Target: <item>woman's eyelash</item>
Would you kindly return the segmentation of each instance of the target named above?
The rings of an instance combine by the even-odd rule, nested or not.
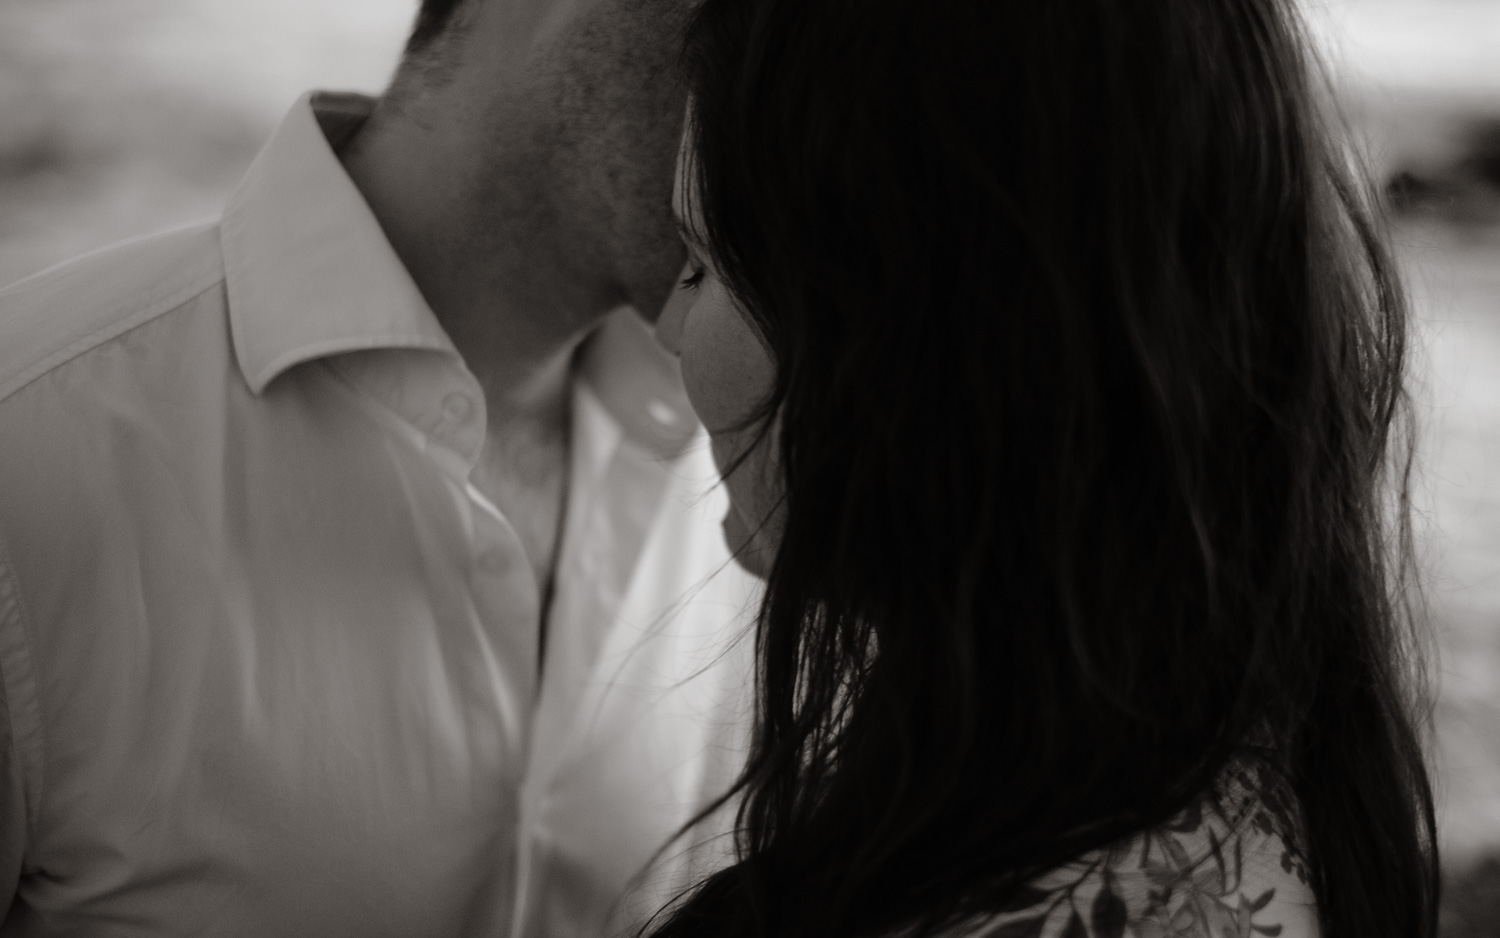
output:
[[[702,267],[695,267],[690,275],[680,281],[679,285],[681,289],[693,290],[698,288],[704,278],[706,270]]]

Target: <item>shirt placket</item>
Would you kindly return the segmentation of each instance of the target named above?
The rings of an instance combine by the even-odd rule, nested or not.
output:
[[[448,478],[457,498],[467,537],[468,578],[480,620],[491,631],[504,653],[502,660],[506,669],[500,691],[507,713],[507,724],[516,735],[516,751],[521,760],[529,760],[530,732],[536,698],[541,608],[536,582],[519,535],[503,513],[470,480],[486,441],[486,407],[479,384],[466,369],[461,366],[446,368],[435,390],[419,392],[422,420],[427,426],[428,452]]]
[[[540,596],[519,536],[500,510],[472,484],[470,477],[484,447],[486,435],[486,408],[480,385],[454,353],[401,353],[397,352],[393,362],[367,361],[342,366],[346,379],[378,403],[389,416],[393,430],[406,438],[441,474],[451,496],[463,543],[442,553],[465,565],[476,626],[488,635],[502,669],[492,690],[499,701],[507,732],[506,749],[516,761],[511,776],[519,780],[525,773],[537,687],[537,653],[540,624]]]

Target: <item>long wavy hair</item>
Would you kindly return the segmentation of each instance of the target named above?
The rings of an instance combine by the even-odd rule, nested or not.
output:
[[[656,937],[924,934],[1005,904],[1036,874],[1176,816],[1237,759],[1255,757],[1295,793],[1324,935],[1403,938],[1435,934],[1438,879],[1433,800],[1422,748],[1429,708],[1407,496],[1413,446],[1404,379],[1408,314],[1363,183],[1356,183],[1290,0],[704,0],[687,36],[693,200],[719,271],[776,360],[776,387],[750,422],[779,442],[785,526],[757,626],[758,710],[753,749],[739,786],[739,862],[709,878],[653,922]]]

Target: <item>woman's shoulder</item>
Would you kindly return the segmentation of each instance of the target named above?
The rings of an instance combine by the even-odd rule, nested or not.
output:
[[[1239,764],[1224,773],[1219,784],[1165,825],[1141,832],[1067,864],[1032,882],[1009,911],[955,932],[953,938],[1257,938],[1317,938],[1319,933],[1316,902],[1309,883],[1299,810],[1289,788],[1276,782],[1269,771]]]

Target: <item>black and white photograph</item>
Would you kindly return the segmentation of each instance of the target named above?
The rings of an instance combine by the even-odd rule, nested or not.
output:
[[[0,938],[1500,938],[1500,0],[0,0]]]

